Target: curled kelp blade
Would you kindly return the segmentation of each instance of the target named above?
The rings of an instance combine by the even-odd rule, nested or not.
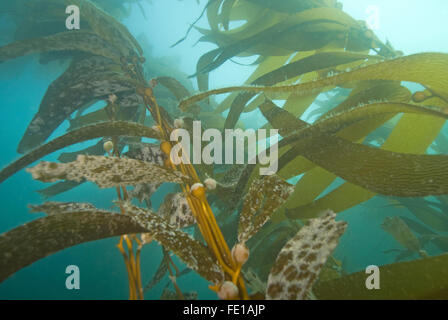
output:
[[[175,193],[166,195],[164,201],[160,207],[159,206],[158,215],[167,220],[170,225],[175,227],[179,229],[181,228],[188,227],[196,223],[196,221],[188,203],[187,199],[183,193]]]
[[[445,99],[448,99],[447,86],[444,76],[448,71],[448,54],[438,53],[422,53],[384,61],[366,66],[362,66],[350,71],[331,75],[318,80],[286,86],[262,86],[258,87],[254,86],[236,86],[225,88],[212,90],[198,94],[183,100],[179,105],[180,109],[185,110],[191,104],[202,100],[212,95],[228,93],[238,91],[244,91],[256,93],[296,92],[302,94],[308,93],[321,88],[338,86],[339,85],[356,81],[375,80],[384,80],[407,81],[419,83],[424,85]]]
[[[136,185],[144,183],[161,183],[165,182],[180,183],[184,182],[188,177],[177,171],[168,170],[160,166],[135,159],[113,157],[97,156],[79,155],[76,161],[66,163],[42,162],[34,167],[26,169],[32,174],[34,179],[44,182],[54,182],[60,180],[66,180],[79,182],[85,180],[96,183],[101,188],[108,188],[117,186]]]
[[[121,55],[118,49],[94,33],[87,31],[80,30],[75,32],[69,31],[35,39],[28,39],[15,42],[2,47],[0,47],[0,63],[29,54],[56,51],[79,51],[97,56],[101,56],[109,59],[119,64]]]
[[[204,36],[201,40],[209,41],[217,43],[220,48],[220,52],[211,63],[203,68],[199,73],[204,73],[212,71],[234,56],[245,54],[266,56],[273,55],[285,55],[290,52],[318,50],[322,48],[331,42],[335,42],[335,38],[339,39],[339,45],[344,46],[344,42],[337,36],[347,32],[352,39],[355,34],[357,29],[363,28],[353,19],[340,10],[329,8],[320,8],[292,15],[285,16],[276,23],[260,28],[259,32],[249,33],[245,32],[246,36],[243,38],[237,38],[233,32],[230,37],[227,33],[211,34]],[[372,43],[359,44],[364,46],[364,50],[370,49]],[[351,43],[347,43],[347,50],[352,50]]]
[[[380,278],[380,290],[370,290],[366,288],[366,278],[368,276],[364,270],[341,278],[323,282],[318,281],[312,290],[318,299],[329,300],[408,300],[435,299],[446,299],[448,292],[448,254],[443,254],[438,256],[422,259],[379,266]]]
[[[175,254],[190,268],[196,271],[200,275],[212,283],[219,284],[224,280],[224,275],[222,270],[215,258],[211,255],[210,251],[199,242],[180,230],[168,224],[166,220],[149,211],[133,206],[128,201],[121,204],[125,212],[135,221],[150,232],[155,240],[159,242],[166,249],[171,251]]]
[[[110,213],[106,213],[101,210],[94,210],[90,208],[75,210],[69,210],[70,214],[55,214],[59,212],[53,204],[49,210],[53,214],[27,223],[0,235],[0,250],[2,253],[2,259],[0,259],[0,282],[4,280],[12,274],[36,261],[61,250],[86,242],[127,234],[146,232],[146,229],[135,222],[128,216]],[[36,206],[33,210],[40,211],[47,208],[47,206],[41,207]],[[65,209],[61,213],[68,213]]]
[[[323,135],[334,134],[355,124],[365,120],[369,120],[372,118],[381,118],[388,115],[395,115],[399,113],[427,115],[443,119],[448,119],[448,114],[443,112],[437,108],[430,108],[428,107],[404,103],[386,102],[375,102],[371,104],[358,106],[346,111],[332,115],[326,118],[323,118],[311,125],[301,126],[283,139],[279,144],[280,147],[293,143],[299,140],[310,138],[315,139]]]
[[[144,137],[156,139],[159,139],[159,132],[151,128],[136,123],[121,121],[114,121],[110,122],[100,123],[81,128],[70,132],[47,143],[33,150],[7,166],[0,171],[0,182],[5,180],[18,171],[24,168],[39,159],[55,151],[80,142],[106,136],[125,136]]]
[[[108,71],[93,75],[85,80],[65,88],[63,92],[52,92],[58,95],[52,99],[50,95],[45,97],[54,102],[47,104],[41,104],[39,111],[35,114],[19,144],[18,151],[22,153],[28,151],[44,142],[59,125],[75,111],[85,105],[91,105],[96,102],[106,98],[112,94],[119,95],[124,92],[135,92],[136,81],[120,73]],[[61,104],[54,104],[57,102]]]
[[[384,106],[379,104],[370,108],[369,106],[346,112],[315,124],[315,130],[308,126],[301,130],[303,137],[309,137],[309,141],[296,145],[279,158],[279,169],[283,168],[288,163],[300,155],[334,174],[343,178],[348,181],[372,191],[389,195],[398,195],[407,197],[443,194],[448,192],[444,182],[446,179],[444,175],[448,162],[448,157],[443,155],[416,155],[396,153],[355,143],[332,135],[318,136],[324,132],[334,132],[339,126],[343,127],[365,118],[367,114],[371,116],[381,111]],[[286,128],[281,132],[288,133],[293,127],[302,128],[306,126],[304,122],[296,118],[283,109],[277,107],[271,102],[267,101],[259,108],[274,127]],[[420,107],[403,104],[390,104],[383,111],[403,111],[420,112]],[[421,108],[421,111],[445,117],[445,114]],[[363,114],[360,118],[354,113]],[[310,134],[305,132],[309,130],[314,132]],[[286,140],[295,135],[290,135]],[[408,172],[414,172],[410,176]]]
[[[253,86],[272,86],[280,83],[287,84],[295,80],[300,76],[304,74],[319,70],[322,70],[352,62],[358,61],[362,61],[369,58],[373,60],[375,59],[379,60],[381,58],[361,54],[345,52],[324,52],[322,53],[318,53],[290,63],[286,65],[259,77],[250,84]],[[247,104],[256,94],[256,92],[243,92],[238,94],[229,107],[230,108],[228,116],[226,120],[225,128],[233,128],[241,115],[241,113],[247,111],[245,108]],[[219,111],[222,111],[227,108],[223,108]]]
[[[277,177],[276,175],[272,175],[263,177],[254,181],[251,186],[245,198],[239,221],[238,230],[238,240],[240,243],[244,243],[260,230],[263,225],[267,222],[276,209],[284,203],[293,191],[293,186]]]
[[[297,233],[295,237],[288,241],[279,254],[268,278],[266,297],[268,299],[283,299],[292,300],[305,299],[307,293],[317,279],[321,269],[337,245],[347,226],[346,222],[335,222],[336,213],[327,210],[320,218],[313,219]]]
[[[316,200],[313,200],[326,189],[337,176],[319,168],[314,168],[302,178],[296,186],[295,193],[301,197],[292,196],[287,206],[292,217],[313,218],[321,211],[329,207],[338,212],[345,210],[373,197],[375,193],[348,182]],[[386,140],[381,148],[411,154],[424,154],[445,123],[445,116],[439,112],[440,117],[434,113],[435,117],[409,113],[403,109],[404,114]],[[383,118],[368,118],[342,131],[338,135],[352,141],[360,141],[370,132],[389,119],[390,115]],[[288,166],[279,171],[279,175],[286,179],[307,170],[301,162],[302,157],[296,160],[288,162]],[[395,109],[395,104],[390,105]]]

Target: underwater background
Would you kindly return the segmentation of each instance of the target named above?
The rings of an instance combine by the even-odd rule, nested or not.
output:
[[[122,256],[116,248],[118,237],[84,243],[53,254],[13,274],[0,284],[0,299],[129,299],[128,279]],[[126,26],[142,47],[148,64],[156,63],[157,74],[148,73],[148,78],[165,75],[184,78],[195,73],[198,60],[203,54],[215,48],[214,44],[197,42],[201,34],[193,29],[186,39],[174,47],[170,47],[185,35],[188,28],[201,14],[207,1],[183,0],[115,1],[110,2],[104,9]],[[341,265],[344,275],[366,270],[367,265],[384,265],[396,262],[397,254],[388,250],[404,248],[382,226],[386,217],[400,216],[418,221],[427,214],[428,222],[433,212],[438,229],[434,229],[431,220],[425,226],[440,236],[448,237],[448,199],[431,197],[401,198],[378,195],[338,214],[338,219],[348,222],[348,227],[334,252],[334,257]],[[379,1],[375,0],[342,0],[343,11],[359,21],[369,19],[368,8],[378,8],[378,25],[374,32],[382,42],[388,41],[405,55],[426,52],[448,53],[448,43],[446,39],[448,3],[442,0]],[[40,54],[30,54],[0,63],[1,133],[2,145],[0,166],[4,167],[19,157],[17,146],[36,112],[49,85],[63,73],[69,64],[69,60],[57,59],[43,64],[39,62]],[[47,187],[44,183],[34,180],[28,172],[22,170],[0,184],[0,202],[2,206],[0,217],[0,234],[45,215],[41,213],[29,213],[28,204],[41,204],[44,198],[36,191]],[[249,65],[258,59],[256,55],[228,60],[209,74],[209,89],[243,84],[256,68]],[[51,197],[51,201],[89,202],[102,209],[110,209],[116,196],[114,188],[99,189],[92,183],[85,183],[64,193]],[[152,279],[162,258],[160,246],[154,241],[142,250],[141,265],[143,287]],[[217,299],[216,294],[208,289],[208,282],[192,271],[176,281],[184,292],[197,292],[197,299]],[[0,7],[0,47],[13,42],[18,20],[10,11],[17,9],[4,3]],[[76,265],[80,268],[81,290],[67,290],[65,286],[66,275],[65,268],[69,265]],[[428,154],[442,154],[448,150],[448,128],[445,123],[436,139],[437,144],[427,149]],[[258,128],[267,122],[259,110],[242,114],[240,120],[246,128]],[[46,156],[39,160],[56,161],[61,153],[73,152],[90,146],[92,142],[83,142]],[[162,185],[151,198],[152,207],[158,208],[163,201],[165,194],[174,190],[172,185]],[[160,299],[163,290],[170,281],[167,276],[144,295],[146,299]],[[448,251],[448,240],[439,245],[429,242],[423,247],[429,256],[436,256]],[[382,131],[377,132],[367,143],[378,147],[390,133],[392,128],[386,126]],[[313,124],[320,113],[312,113],[320,107],[315,103],[300,118]],[[64,134],[69,127],[67,119],[50,136],[49,140]],[[338,178],[318,197],[322,197],[343,184],[343,178]],[[414,93],[424,89],[420,84],[403,82],[404,86]],[[182,80],[189,83],[191,93],[198,90],[196,79]],[[195,26],[208,29],[207,17],[202,17]],[[405,257],[403,261],[420,258],[417,251]],[[317,99],[323,106],[329,97],[322,93]],[[93,111],[103,107],[104,103],[99,102],[88,110]],[[227,95],[215,97],[215,103],[222,102]],[[296,184],[302,176],[287,180]],[[173,256],[175,263],[184,266],[177,257]],[[97,1],[100,7],[106,1]],[[120,9],[114,10],[114,2]],[[81,30],[83,18],[81,9]]]

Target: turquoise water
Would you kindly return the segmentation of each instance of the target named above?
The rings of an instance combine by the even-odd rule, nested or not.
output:
[[[122,257],[116,247],[118,237],[84,244],[53,254],[19,271],[0,284],[0,299],[128,299],[127,276]],[[0,166],[5,166],[18,157],[17,146],[30,121],[34,115],[47,88],[67,67],[67,63],[51,62],[45,66],[38,63],[38,55],[30,55],[0,64],[0,91],[1,103],[0,132],[2,150],[0,158]],[[144,36],[151,45],[154,55],[177,63],[177,67],[188,75],[194,72],[197,59],[211,48],[207,43],[192,47],[199,35],[193,32],[185,42],[171,50],[169,46],[183,36],[188,26],[200,13],[205,3],[201,1],[199,6],[194,0],[161,0],[141,3],[147,15],[147,21],[137,7],[133,7],[131,16],[122,21],[135,36]],[[362,20],[367,4],[377,4],[381,9],[381,26],[379,33],[383,40],[386,34],[396,48],[407,54],[426,51],[448,52],[448,43],[444,40],[448,22],[441,13],[448,12],[447,4],[443,0],[423,1],[406,1],[407,10],[401,10],[387,1],[343,1],[347,11]],[[342,213],[339,218],[348,221],[350,226],[335,252],[335,256],[342,261],[347,272],[357,272],[372,264],[381,265],[393,262],[393,256],[383,251],[399,247],[392,237],[381,229],[380,225],[386,216],[402,216],[413,217],[406,209],[390,206],[384,198],[376,197],[371,200]],[[27,204],[41,204],[42,198],[34,191],[45,188],[45,184],[32,180],[29,174],[22,170],[0,185],[0,201],[2,208],[0,215],[0,233],[45,215],[28,213]],[[116,196],[114,190],[99,190],[89,182],[62,195],[54,197],[51,201],[70,201],[89,202],[107,210]],[[211,75],[210,88],[241,84],[254,69],[227,62]],[[153,242],[142,251],[142,276],[144,285],[151,279],[157,268],[162,255],[160,247]],[[198,299],[215,299],[216,295],[207,288],[208,282],[191,272],[178,280],[178,285],[186,291],[198,291]],[[65,285],[65,268],[69,265],[76,265],[80,267],[81,290],[66,290]],[[8,34],[14,27],[10,20],[0,20],[0,36],[0,45],[6,44],[11,40]],[[259,112],[247,114],[242,118],[248,127],[257,126],[264,121]],[[167,277],[144,297],[147,299],[158,299],[164,286],[169,282]],[[169,187],[162,187],[152,198],[153,206],[158,207]],[[68,126],[67,120],[50,137],[56,137],[64,133]],[[75,151],[91,144],[87,143],[66,148],[62,152]],[[442,253],[436,247],[428,247],[428,254],[433,255]],[[324,194],[341,184],[342,180],[338,178]],[[56,152],[42,160],[56,160],[60,152]],[[197,26],[207,26],[206,19],[202,19]],[[252,62],[246,59],[240,59],[244,63]],[[181,262],[175,257],[176,262],[181,266]],[[448,134],[446,126],[442,132]]]

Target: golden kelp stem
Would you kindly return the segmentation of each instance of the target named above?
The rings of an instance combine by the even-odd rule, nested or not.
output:
[[[186,195],[187,201],[195,218],[200,231],[204,239],[208,246],[212,251],[223,270],[227,274],[229,279],[239,288],[240,298],[245,299],[249,299],[243,278],[240,272],[241,266],[237,265],[233,259],[229,248],[226,242],[205,195],[198,197],[192,195],[190,185],[186,183],[181,185],[183,191]],[[144,100],[148,109],[154,118],[158,120],[158,125],[161,131],[162,138],[172,146],[168,139],[173,128],[161,117],[160,109],[152,92],[152,88],[146,88],[144,91]],[[193,181],[191,185],[201,182],[193,165],[180,163],[178,169],[170,160],[170,154],[167,154],[169,166],[175,170],[179,170],[183,173],[191,177]],[[219,291],[219,286],[210,286],[211,291]]]
[[[119,243],[116,245],[123,256],[125,263],[128,275],[129,289],[130,292],[129,297],[130,300],[143,300],[143,288],[141,282],[140,259],[140,254],[142,245],[139,239],[135,235],[129,236],[130,235],[125,235],[120,237]],[[117,196],[120,201],[129,199],[127,191],[125,187],[116,187]],[[120,157],[120,155],[117,147],[118,145],[118,137],[112,137],[112,140],[114,148],[113,152],[113,156]],[[134,255],[132,242],[134,239],[137,243],[138,246],[135,257]],[[120,210],[122,214],[125,214],[124,208],[120,204]],[[123,240],[126,244],[127,248],[127,253],[123,246]],[[112,121],[114,117],[114,113],[111,114]]]
[[[129,299],[132,300],[136,300],[135,289],[135,282],[133,278],[132,268],[131,268],[128,257],[125,250],[123,246],[123,236],[119,238],[121,239],[117,245],[118,250],[122,253],[127,271],[128,276],[129,288]]]

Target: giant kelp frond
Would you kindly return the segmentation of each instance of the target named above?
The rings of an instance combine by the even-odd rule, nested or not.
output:
[[[85,180],[91,181],[95,183],[101,188],[108,188],[117,186],[136,185],[144,183],[159,183],[166,182],[181,183],[189,179],[188,177],[176,171],[168,170],[158,165],[138,160],[114,157],[95,156],[79,155],[76,161],[68,163],[40,162],[37,166],[27,169],[32,175],[34,179],[44,182],[54,182],[60,180],[66,180],[79,182]]]
[[[0,282],[12,274],[38,260],[63,249],[86,242],[127,234],[146,232],[144,228],[127,216],[109,213],[102,210],[96,210],[91,206],[76,206],[64,204],[59,205],[54,203],[41,206],[34,206],[33,211],[47,210],[51,215],[30,222],[0,235],[0,249],[2,253],[2,259],[0,259]]]
[[[212,283],[220,283],[223,279],[223,272],[207,249],[188,235],[171,226],[163,218],[159,217],[150,211],[135,207],[127,203],[120,203],[128,215],[120,215],[103,210],[96,209],[93,205],[86,203],[64,203],[51,202],[36,206],[31,206],[32,212],[48,212],[48,216],[36,220],[5,233],[0,236],[0,244],[4,257],[0,263],[0,281],[22,268],[52,253],[80,243],[86,242],[119,235],[138,233],[148,233],[165,247],[179,256],[191,269],[196,270],[199,274]]]

